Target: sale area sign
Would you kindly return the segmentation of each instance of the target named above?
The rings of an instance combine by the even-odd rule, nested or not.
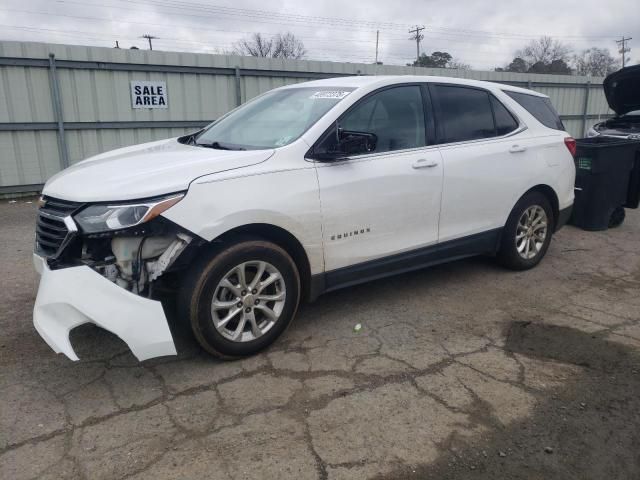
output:
[[[166,82],[162,81],[143,81],[133,80],[131,83],[131,92],[132,108],[136,109],[143,108],[168,108],[168,104]]]

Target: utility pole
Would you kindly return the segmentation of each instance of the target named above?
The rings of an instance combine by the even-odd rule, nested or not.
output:
[[[377,30],[376,33],[376,42],[375,59],[375,63],[377,66],[378,62],[378,54],[379,36],[379,30]]]
[[[622,68],[624,68],[626,64],[626,53],[630,52],[631,48],[626,46],[627,42],[628,42],[633,39],[630,37],[625,38],[624,36],[620,39],[622,40],[617,40],[616,43],[620,46],[619,53],[621,53],[622,57]]]
[[[144,35],[139,38],[144,38],[148,40],[150,50],[153,50],[152,43],[152,39],[156,39],[159,38],[148,34],[144,34]]]
[[[416,56],[416,60],[419,61],[420,53],[420,44],[421,40],[425,37],[420,32],[426,28],[423,26],[418,26],[416,25],[415,29],[411,30],[409,30],[409,33],[415,34],[408,39],[412,40],[416,40],[416,49],[417,54]]]

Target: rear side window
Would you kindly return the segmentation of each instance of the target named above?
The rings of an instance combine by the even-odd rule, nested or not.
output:
[[[496,132],[489,95],[487,91],[463,87],[439,85],[433,85],[439,107],[438,121],[442,128],[442,142],[447,143],[478,139],[489,138],[496,136]]]
[[[509,91],[505,91],[505,93],[517,102],[541,123],[547,127],[558,130],[566,130],[558,114],[548,98],[515,92]]]
[[[517,129],[518,127],[518,123],[510,112],[505,108],[503,104],[492,95],[491,94],[490,99],[493,108],[496,130],[496,134],[499,136],[505,135]]]

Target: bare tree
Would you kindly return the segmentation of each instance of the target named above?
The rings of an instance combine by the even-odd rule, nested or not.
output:
[[[516,56],[524,60],[529,67],[538,64],[550,65],[555,61],[562,61],[567,64],[570,61],[571,47],[563,43],[548,36],[542,36],[537,40],[533,40],[520,50],[516,52]]]
[[[619,69],[620,67],[620,61],[612,57],[608,49],[604,49],[593,47],[592,48],[584,50],[579,54],[574,56],[574,63],[577,75],[605,76]]]
[[[233,53],[238,55],[259,57],[278,58],[286,58],[299,59],[304,57],[306,50],[303,43],[290,32],[282,34],[278,34],[273,37],[269,38],[260,33],[255,33],[248,37],[235,42],[233,46]]]
[[[255,33],[248,37],[244,38],[234,43],[233,50],[237,55],[260,57],[272,57],[273,45],[273,38],[266,38],[260,33]]]
[[[472,67],[468,64],[463,62],[463,61],[454,58],[449,62],[448,63],[446,68],[452,69],[465,70],[470,70],[471,68]]]
[[[290,32],[287,32],[283,34],[278,34],[275,38],[273,57],[276,58],[281,58],[300,59],[304,57],[306,53],[306,50],[303,43]]]

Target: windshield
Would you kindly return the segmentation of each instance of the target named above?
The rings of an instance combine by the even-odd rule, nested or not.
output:
[[[246,104],[214,123],[195,139],[195,144],[219,149],[264,149],[285,146],[298,138],[334,106],[349,94],[355,88],[333,87],[302,87],[277,90],[265,94]]]

